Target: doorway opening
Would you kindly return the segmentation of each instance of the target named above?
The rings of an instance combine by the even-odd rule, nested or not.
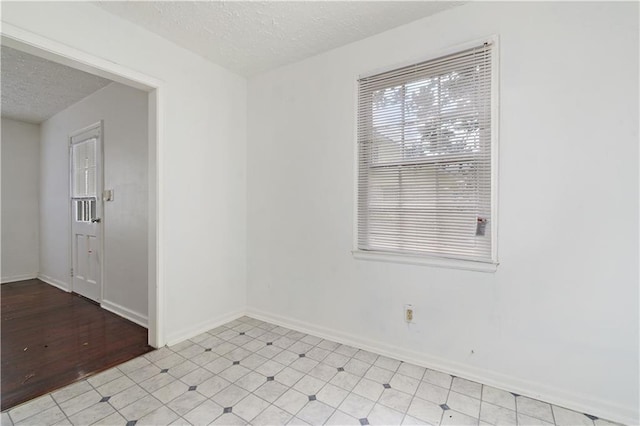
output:
[[[101,158],[104,127],[102,122],[68,132],[68,195],[67,199],[70,247],[68,255],[69,287],[64,288],[96,302],[109,311],[115,312],[135,323],[144,325],[148,330],[145,344],[158,348],[164,344],[162,329],[162,275],[158,260],[160,256],[160,216],[158,189],[160,176],[158,162],[160,151],[160,103],[161,83],[155,79],[87,54],[27,32],[9,27],[4,27],[2,33],[2,48],[7,47],[82,71],[112,80],[116,84],[144,91],[148,108],[145,119],[147,126],[146,138],[147,162],[145,170],[148,180],[147,191],[141,195],[147,220],[144,234],[147,260],[146,283],[145,287],[147,315],[142,316],[104,297],[103,259],[105,254],[104,233],[105,202],[114,200],[113,189],[104,192],[101,169],[103,165]],[[42,282],[30,282],[30,288],[37,291]],[[61,304],[67,308],[76,304],[75,299]],[[96,372],[117,364],[99,366]],[[31,381],[34,377],[24,377],[25,383]],[[59,282],[49,282],[55,286],[62,287]],[[53,300],[53,296],[48,294],[45,300]],[[72,294],[68,296],[87,301]],[[116,190],[115,197],[123,195]],[[40,393],[50,392],[51,387]],[[3,299],[3,312],[8,312],[5,308]],[[45,290],[56,290],[50,286]],[[9,289],[10,283],[2,290]]]

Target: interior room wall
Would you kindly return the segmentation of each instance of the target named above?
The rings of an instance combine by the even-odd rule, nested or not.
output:
[[[1,126],[1,151],[2,161],[1,178],[2,182],[1,209],[1,279],[2,283],[31,279],[37,276],[39,268],[39,225],[38,221],[39,209],[39,155],[40,125],[2,118]]]
[[[158,167],[162,177],[159,187],[160,234],[157,243],[161,249],[158,263],[163,283],[161,309],[165,312],[160,332],[167,342],[176,342],[242,313],[246,302],[246,80],[142,28],[116,17],[89,3],[75,2],[2,2],[2,22],[47,40],[67,46],[153,77],[162,82],[160,114],[161,142]]]
[[[70,262],[69,182],[68,178],[69,160],[68,138],[70,134],[103,120],[104,188],[114,190],[114,201],[104,202],[103,219],[104,251],[102,255],[104,276],[102,305],[146,326],[148,314],[147,294],[148,280],[147,273],[148,243],[147,239],[148,223],[148,96],[146,92],[115,83],[111,83],[42,123],[42,166],[41,185],[42,189],[41,208],[41,275],[47,280],[62,284],[65,288],[70,288],[69,266]]]
[[[248,312],[256,316],[328,336],[462,376],[594,414],[638,424],[638,3],[473,2],[300,62],[249,79],[248,188]],[[500,64],[499,266],[495,274],[413,265],[356,260],[352,255],[354,231],[356,91],[358,75],[428,57],[441,50],[495,34],[499,35]],[[403,306],[409,303],[415,307],[415,323],[404,323]]]

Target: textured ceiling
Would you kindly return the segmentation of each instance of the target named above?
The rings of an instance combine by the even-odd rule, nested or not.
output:
[[[33,123],[40,123],[110,83],[111,81],[53,62],[10,48],[1,46],[1,76],[0,81],[2,117]]]
[[[462,4],[462,2],[426,1],[180,1],[100,1],[95,3],[102,8],[149,30],[224,67],[244,76],[249,76],[309,57]]]

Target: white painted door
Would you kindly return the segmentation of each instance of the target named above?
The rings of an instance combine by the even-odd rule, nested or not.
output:
[[[70,174],[71,208],[72,277],[73,291],[95,301],[100,302],[102,294],[102,195],[102,127],[101,122],[72,134],[70,138]]]

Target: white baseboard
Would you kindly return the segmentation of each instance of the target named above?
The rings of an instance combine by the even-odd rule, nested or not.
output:
[[[101,307],[124,318],[129,320],[143,327],[148,328],[148,317],[144,315],[129,309],[118,304],[107,300],[101,300]]]
[[[183,341],[220,326],[239,318],[245,315],[245,309],[240,309],[219,316],[213,319],[208,320],[191,327],[186,328],[177,332],[168,333],[165,337],[165,339],[167,346],[172,346]]]
[[[38,277],[38,272],[33,272],[35,273],[16,275],[4,277],[0,278],[0,283],[3,284],[27,280],[34,279]]]
[[[629,407],[618,405],[613,402],[597,399],[587,395],[569,392],[537,382],[519,379],[493,371],[482,369],[469,365],[456,362],[401,348],[347,333],[275,314],[254,308],[248,307],[246,315],[261,320],[309,334],[376,353],[435,370],[441,371],[455,376],[485,384],[511,392],[537,399],[580,412],[598,416],[604,419],[620,422],[631,425],[640,424],[638,418],[637,407]]]
[[[37,278],[40,280],[44,282],[60,289],[67,292],[71,292],[71,287],[69,284],[57,279],[48,276],[43,274],[38,274]]]

